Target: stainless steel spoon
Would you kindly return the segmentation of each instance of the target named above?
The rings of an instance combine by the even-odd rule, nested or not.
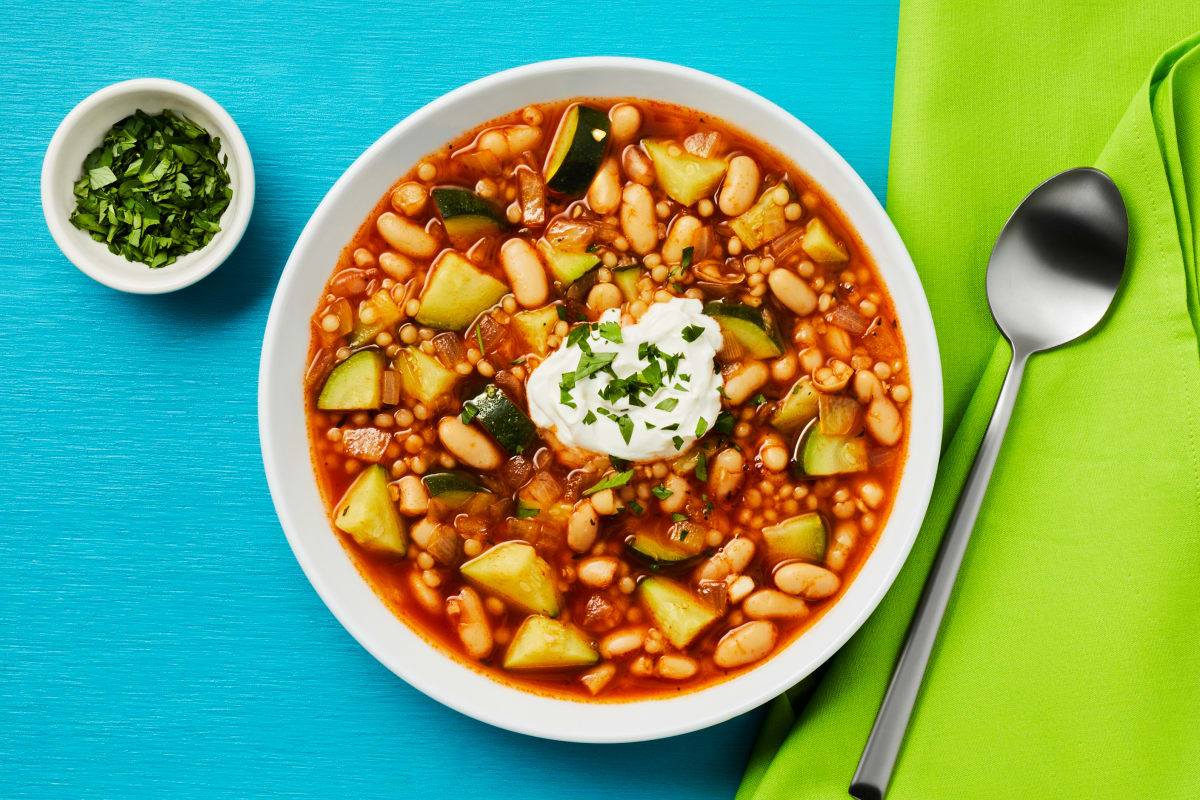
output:
[[[991,253],[986,280],[988,302],[995,321],[1014,352],[997,404],[926,583],[889,686],[850,787],[850,795],[861,800],[880,800],[886,792],[942,619],[1007,428],[1029,355],[1073,341],[1097,325],[1109,309],[1124,271],[1129,226],[1123,199],[1111,178],[1096,169],[1078,168],[1059,173],[1034,189],[1008,219]]]

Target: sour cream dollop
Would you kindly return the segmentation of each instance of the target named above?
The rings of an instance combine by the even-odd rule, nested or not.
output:
[[[531,373],[527,386],[531,419],[542,429],[551,429],[563,444],[632,461],[644,461],[673,456],[685,449],[716,422],[721,409],[721,377],[714,369],[714,357],[723,344],[718,323],[704,314],[699,300],[678,298],[652,305],[635,325],[620,326],[620,309],[610,309],[582,335],[575,328],[562,345]]]

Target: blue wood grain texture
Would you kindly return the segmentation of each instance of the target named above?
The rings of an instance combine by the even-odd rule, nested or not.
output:
[[[300,797],[719,798],[732,796],[758,725],[758,712],[696,734],[655,743],[600,747],[545,742],[493,729],[443,708],[390,675],[342,630],[304,579],[277,523],[263,478],[256,430],[256,374],[260,343],[271,293],[295,238],[322,196],[359,153],[403,116],[451,88],[494,71],[535,60],[586,54],[634,55],[676,61],[730,78],[780,103],[829,139],[883,196],[895,46],[896,0],[642,3],[448,2],[416,4],[177,1],[169,3],[5,3],[0,11],[0,309],[0,482],[5,517],[0,539],[0,797],[283,796]],[[193,288],[165,297],[135,297],[110,291],[77,272],[54,247],[41,218],[38,183],[42,154],[57,123],[85,95],[115,80],[146,76],[170,77],[195,85],[220,101],[240,124],[257,162],[256,210],[240,249],[217,273]]]

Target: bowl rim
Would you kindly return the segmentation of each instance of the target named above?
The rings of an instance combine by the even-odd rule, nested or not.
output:
[[[259,404],[260,440],[267,480],[279,520],[306,577],[338,621],[368,652],[404,681],[444,705],[483,722],[520,733],[555,740],[593,743],[643,741],[686,733],[714,725],[759,706],[799,682],[827,660],[861,627],[891,586],[912,548],[929,502],[940,452],[943,403],[940,358],[931,315],[918,274],[898,233],[869,187],[827,142],[787,111],[744,87],[701,71],[665,62],[630,57],[592,56],[531,63],[486,76],[441,95],[396,124],[365,150],[330,188],[300,234],[281,276],[268,317],[260,363]],[[418,639],[438,657],[438,667],[413,665],[383,651],[393,646],[351,611],[353,588],[335,588],[293,515],[292,491],[281,479],[280,436],[273,408],[301,386],[298,374],[287,388],[272,373],[285,342],[283,302],[300,276],[300,263],[332,208],[395,142],[455,105],[525,80],[544,78],[576,70],[652,73],[665,79],[717,89],[802,136],[842,183],[837,188],[820,181],[862,237],[868,214],[877,240],[871,252],[881,272],[887,257],[888,287],[901,318],[913,382],[910,417],[909,447],[894,509],[871,554],[841,598],[817,622],[783,649],[745,672],[705,688],[669,698],[597,703],[535,694],[498,681],[458,662],[399,620],[396,636]],[[787,656],[818,629],[824,629],[820,651]],[[566,82],[561,96],[645,96],[635,92],[573,92]],[[909,512],[902,521],[895,516],[902,497]],[[862,207],[852,214],[844,202],[850,196]],[[452,684],[451,675],[469,684],[466,691]],[[758,135],[751,126],[734,122],[751,135]],[[319,523],[333,539],[326,516]],[[866,585],[862,576],[870,570],[873,582]],[[907,311],[900,315],[901,288]],[[778,144],[764,137],[762,141],[784,152]],[[887,561],[881,550],[887,536]],[[385,615],[393,614],[376,598]],[[733,115],[713,112],[724,120]],[[375,594],[359,576],[366,591]]]
[[[245,233],[254,205],[255,177],[251,153],[240,128],[224,108],[207,94],[187,84],[164,78],[134,78],[105,86],[84,98],[60,122],[50,140],[43,158],[40,180],[40,193],[44,219],[57,248],[84,274],[113,289],[133,294],[159,294],[175,291],[195,283],[210,274],[229,257]],[[82,136],[98,144],[108,128],[95,131],[83,129],[90,113],[103,105],[150,93],[167,95],[200,108],[212,120],[210,134],[221,138],[221,152],[228,157],[231,177],[236,183],[234,198],[222,217],[222,230],[203,248],[178,258],[175,264],[154,270],[134,262],[124,262],[141,268],[141,272],[119,269],[108,264],[110,258],[124,259],[104,249],[98,254],[87,248],[103,245],[80,237],[69,221],[58,212],[58,198],[72,193],[72,184],[62,185],[57,172],[70,144]],[[106,123],[109,127],[118,121],[118,117]]]

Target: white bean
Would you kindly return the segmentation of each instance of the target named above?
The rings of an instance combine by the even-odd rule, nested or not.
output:
[[[609,556],[588,558],[578,565],[576,572],[579,581],[586,586],[599,589],[608,587],[612,584],[618,565],[617,559]]]
[[[586,303],[587,307],[598,313],[602,313],[608,309],[618,307],[622,304],[624,297],[619,287],[611,283],[596,283],[589,292]]]
[[[683,250],[687,247],[692,246],[696,233],[702,228],[702,222],[697,218],[690,215],[681,215],[672,222],[661,250],[663,261],[668,264],[678,264],[682,262]]]
[[[654,674],[658,677],[670,680],[685,680],[694,676],[697,672],[699,667],[695,660],[687,656],[679,654],[668,654],[660,657],[655,665]]]
[[[413,570],[409,575],[409,585],[413,595],[421,606],[428,612],[432,614],[441,613],[443,602],[441,593],[428,585],[422,579],[420,570]]]
[[[896,444],[902,436],[903,427],[899,412],[893,402],[881,394],[872,401],[868,407],[865,422],[866,429],[879,443],[888,446]]]
[[[854,521],[841,521],[835,527],[831,543],[827,551],[825,560],[828,567],[835,570],[843,570],[858,539],[858,529]]]
[[[595,542],[598,532],[599,519],[596,511],[589,501],[584,500],[578,503],[570,516],[568,524],[567,543],[572,550],[580,553],[588,551]]]
[[[605,659],[617,658],[640,649],[643,644],[645,633],[645,628],[625,628],[613,632],[604,637],[599,644],[599,652]]]
[[[398,486],[400,497],[398,506],[401,512],[410,516],[419,516],[424,514],[428,511],[429,503],[429,495],[421,479],[412,474],[402,477],[398,482]]]
[[[498,469],[502,461],[502,455],[498,447],[489,440],[481,431],[467,424],[463,424],[457,415],[447,415],[438,423],[438,435],[443,445],[460,461],[476,469],[487,471]]]
[[[681,511],[689,497],[689,482],[677,474],[671,473],[664,481],[664,488],[670,491],[670,495],[659,501],[663,513],[672,513]]]
[[[500,247],[499,256],[503,268],[512,288],[514,296],[518,303],[527,308],[534,308],[544,304],[548,295],[548,281],[540,258],[536,250],[526,239],[517,237],[508,240]]]
[[[768,369],[762,362],[754,360],[745,360],[735,369],[724,382],[724,389],[725,395],[731,404],[736,406],[742,404],[769,380],[770,374]]]
[[[658,225],[654,207],[654,199],[648,188],[638,183],[629,183],[623,191],[620,212],[620,221],[622,230],[634,251],[644,255],[654,250],[658,242]]]
[[[722,213],[728,216],[737,216],[747,211],[754,203],[757,197],[760,178],[760,170],[753,158],[740,154],[730,161],[723,186],[718,199],[718,205]]]
[[[729,575],[743,572],[752,560],[756,550],[754,542],[746,537],[738,537],[729,541],[715,554],[706,561],[697,571],[695,578],[697,582],[708,580],[723,580]]]
[[[780,566],[774,573],[774,581],[777,587],[788,594],[803,597],[810,600],[823,599],[837,592],[840,586],[840,580],[836,573],[818,565],[801,562],[792,562]]]
[[[808,612],[807,604],[802,600],[782,592],[770,589],[761,589],[747,597],[742,606],[744,613],[752,619],[796,619],[804,617]]]
[[[595,213],[602,215],[610,215],[620,206],[621,194],[619,168],[615,159],[610,158],[604,162],[594,178],[587,194],[588,204]]]
[[[766,656],[773,648],[777,639],[777,629],[770,621],[756,620],[744,624],[726,633],[718,642],[713,655],[714,664],[724,669],[731,669],[755,662]]]
[[[619,145],[632,141],[637,134],[642,122],[642,114],[638,107],[628,103],[621,103],[612,107],[609,112],[610,126],[610,135],[614,144]]]
[[[433,256],[437,251],[439,243],[436,237],[417,224],[392,212],[386,212],[379,217],[377,224],[378,231],[391,247],[405,255],[415,258],[427,259]]]
[[[710,467],[709,487],[713,497],[725,502],[730,501],[743,480],[744,457],[741,452],[731,447],[717,454]],[[741,571],[740,567],[732,571]]]
[[[486,658],[490,653],[494,644],[492,631],[482,603],[477,593],[471,587],[463,587],[458,595],[447,598],[446,603],[447,614],[456,625],[458,635],[469,655],[476,659]]]
[[[772,292],[781,303],[794,313],[800,316],[805,316],[812,313],[817,307],[817,296],[804,280],[797,274],[786,268],[775,268],[768,274],[767,281]]]

